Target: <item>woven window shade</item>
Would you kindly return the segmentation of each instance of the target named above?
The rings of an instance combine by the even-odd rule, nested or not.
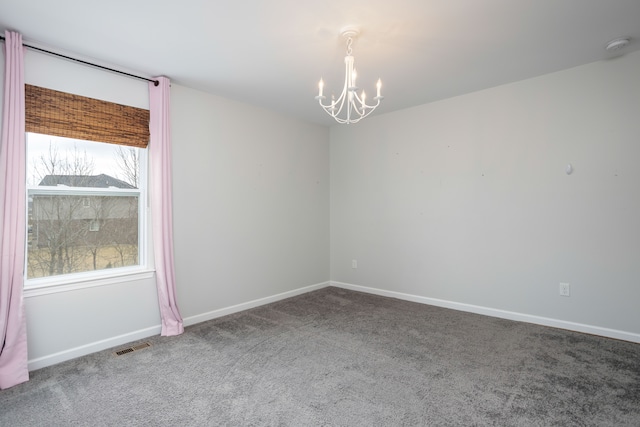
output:
[[[149,141],[149,111],[147,110],[94,99],[31,85],[25,85],[25,130],[30,132],[86,140],[110,143],[145,148]]]

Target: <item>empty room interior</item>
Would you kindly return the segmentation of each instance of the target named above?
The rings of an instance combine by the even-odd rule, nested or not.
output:
[[[2,266],[1,281],[0,425],[117,425],[125,419],[144,425],[640,425],[640,2],[634,0],[328,1],[84,1],[0,0],[2,99]],[[142,113],[143,144],[67,136],[33,118],[50,99],[69,100],[64,109],[95,102]],[[20,133],[25,168],[17,167],[8,142],[14,109],[9,64],[20,60],[26,128]],[[58,122],[75,136],[78,128],[62,115]],[[114,121],[108,131],[130,136]],[[12,58],[9,43],[23,43]]]

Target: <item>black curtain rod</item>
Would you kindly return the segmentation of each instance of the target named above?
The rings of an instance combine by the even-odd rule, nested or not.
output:
[[[118,70],[110,68],[97,64],[92,63],[58,53],[50,51],[37,47],[29,45],[23,43],[23,46],[28,48],[52,55],[94,67],[102,69],[124,75],[134,78],[154,83],[154,87],[159,85],[159,81],[128,73]],[[0,35],[0,40],[5,40],[5,37]]]

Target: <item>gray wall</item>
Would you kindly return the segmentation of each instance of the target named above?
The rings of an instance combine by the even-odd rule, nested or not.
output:
[[[588,325],[596,332],[619,331],[623,338],[640,341],[640,203],[640,83],[640,51],[629,55],[372,118],[357,125],[331,128],[331,279],[336,282],[388,294],[508,317],[529,316],[526,320],[558,320],[561,326]],[[559,297],[559,282],[571,283],[571,297]],[[576,169],[570,176],[564,172],[568,162]],[[350,265],[353,259],[359,261],[357,270]]]
[[[187,325],[271,300],[326,285],[329,278],[329,130],[244,104],[234,102],[172,84],[172,116],[175,252],[179,307]],[[25,290],[30,368],[34,369],[159,333],[160,325],[154,276],[151,271],[133,276],[61,284],[54,288]],[[26,50],[25,79],[27,83],[148,109],[147,83]]]
[[[308,286],[326,283],[329,278],[329,132],[327,128],[286,118],[270,111],[238,103],[190,89],[174,85],[172,89],[173,150],[174,166],[174,208],[176,267],[179,285],[178,298],[183,316],[200,320],[215,315],[216,310]]]

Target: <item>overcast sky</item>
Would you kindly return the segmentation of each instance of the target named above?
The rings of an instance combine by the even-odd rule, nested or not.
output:
[[[34,178],[35,166],[41,163],[41,157],[49,158],[49,153],[50,145],[57,148],[59,158],[73,158],[74,153],[76,152],[83,157],[85,152],[89,161],[93,161],[94,166],[91,175],[107,174],[113,177],[121,177],[122,174],[116,160],[116,151],[119,146],[114,144],[103,143],[80,140],[32,133],[27,133],[27,183],[30,185],[38,185]],[[42,169],[41,165],[37,169]]]

